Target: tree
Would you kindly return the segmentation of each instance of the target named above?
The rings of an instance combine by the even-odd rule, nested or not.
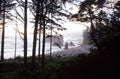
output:
[[[40,8],[40,0],[37,0],[37,5],[35,19],[35,24],[34,31],[33,44],[32,57],[32,65],[33,69],[35,66],[35,60],[36,48],[36,44],[37,36],[37,32],[39,20],[39,14],[40,10],[39,12]]]
[[[43,1],[41,5],[42,9],[43,16],[42,14],[42,16],[43,20],[42,18],[43,22],[43,40],[42,53],[42,71],[44,68],[45,54],[45,42],[46,38],[45,40],[46,36],[45,38],[46,34],[45,36],[46,32],[46,25],[49,23],[53,23],[51,24],[56,25],[60,27],[61,27],[61,25],[56,23],[53,19],[48,19],[50,18],[46,16],[46,15],[51,13],[55,15],[62,16],[66,16],[67,18],[68,15],[60,11],[64,9],[62,9],[62,4],[64,4],[64,1],[52,0],[48,0],[48,3],[45,2],[47,1]],[[52,33],[52,27],[50,27],[51,31]],[[45,11],[44,13],[44,9],[46,9]],[[51,18],[56,18],[54,17],[53,17]],[[52,39],[51,42],[52,44]]]
[[[32,7],[33,11],[33,12],[32,12],[35,17],[35,21],[34,35],[33,46],[33,52],[32,50],[33,55],[32,55],[34,62],[35,62],[34,58],[35,60],[36,48],[36,40],[37,34],[38,24],[39,22],[41,27],[42,27],[43,38],[42,41],[43,39],[42,50],[42,68],[44,68],[44,64],[43,66],[45,57],[44,54],[45,56],[45,45],[46,31],[47,26],[51,26],[50,25],[51,22],[52,24],[57,26],[58,28],[62,28],[60,24],[59,24],[55,21],[52,19],[49,18],[51,17],[47,16],[52,13],[52,14],[56,14],[55,15],[53,18],[57,20],[59,19],[58,16],[69,16],[61,11],[62,9],[62,4],[63,4],[62,0],[58,1],[59,0],[41,0],[39,3],[38,0],[32,0],[34,6]],[[35,11],[36,15],[34,15],[34,13]],[[58,18],[55,17],[56,15],[57,17]],[[38,10],[39,7],[39,12]],[[37,13],[38,11],[38,15]],[[38,43],[40,44],[40,42]],[[39,46],[40,49],[40,45]],[[37,15],[37,18],[36,17]],[[37,21],[36,20],[37,20],[39,21]],[[37,24],[36,23],[37,22]]]
[[[27,65],[27,5],[28,1],[26,0],[25,0],[24,11],[24,62],[25,68]]]
[[[99,22],[100,27],[105,27],[103,26],[104,24],[102,22],[104,18],[102,17],[101,19],[100,15],[101,16],[105,13],[102,13],[103,12],[102,9],[104,6],[104,2],[105,4],[106,0],[86,0],[82,2],[81,1],[79,8],[78,14],[73,15],[72,18],[74,17],[77,18],[77,21],[86,22],[90,22],[91,26],[90,24],[90,34],[91,40],[99,50],[99,43],[98,45],[99,42],[97,38],[96,40],[96,36],[100,35],[98,36],[102,36],[99,34],[96,35],[96,28],[99,28],[96,26]],[[100,13],[101,11],[101,14]]]
[[[102,52],[104,49],[104,44],[100,42],[105,41],[105,40],[106,39],[110,39],[109,40],[111,39],[115,37],[120,35],[118,30],[120,30],[119,26],[120,22],[119,17],[120,10],[119,12],[120,8],[120,4],[119,1],[116,3],[114,7],[110,7],[110,6],[107,7],[106,4],[109,4],[105,1],[107,0],[87,0],[83,1],[80,5],[80,6],[78,14],[76,14],[73,16],[71,16],[77,18],[77,21],[85,22],[89,22],[91,23],[90,30],[90,34],[91,40],[95,45],[97,48],[99,53],[102,54],[101,50]],[[112,11],[113,10],[113,12],[110,13],[112,14],[110,14],[104,10],[103,9],[104,7],[109,9]],[[107,40],[106,41],[109,41]]]
[[[42,27],[42,23],[41,18],[40,16],[39,28],[39,38],[38,51],[38,55],[40,61],[40,57],[41,45],[41,39]]]
[[[16,58],[17,45],[17,30],[16,28],[15,30],[15,46],[14,59]],[[16,15],[16,27],[17,29],[17,13]]]
[[[3,21],[2,24],[2,34],[1,47],[1,61],[4,61],[4,47],[5,33],[5,26],[6,20],[4,19],[8,19],[13,20],[11,19],[11,15],[10,11],[13,7],[14,5],[15,7],[15,3],[12,2],[14,1],[5,0],[1,0],[0,3],[0,19],[4,20]]]
[[[65,14],[70,12],[68,11],[66,11],[66,13],[61,12],[64,11],[65,11],[62,6],[59,6],[59,4],[56,4],[60,1],[57,2],[56,0],[50,0],[50,3],[48,12],[50,16],[47,17],[49,18],[47,22],[48,22],[49,26],[48,27],[50,31],[50,35],[49,33],[50,37],[50,60],[52,56],[52,46],[53,42],[52,44],[53,40],[52,42],[53,34],[53,32],[58,33],[53,30],[57,28],[57,30],[66,30],[66,28],[62,27],[61,24],[60,24],[55,21],[60,21],[58,22],[62,21],[61,17],[60,19],[59,16],[63,17],[68,17],[69,15]],[[61,4],[66,2],[63,1],[60,2]],[[56,16],[57,14],[58,16]],[[62,10],[59,10],[60,9]],[[54,21],[54,19],[55,19],[55,20]]]
[[[2,10],[1,12],[2,4],[2,0],[0,0],[0,16],[1,14]]]
[[[6,6],[5,8],[6,2],[7,1],[3,1],[3,23],[2,27],[3,25],[2,30],[2,34],[1,47],[1,60],[3,63],[4,59],[4,44],[5,32],[5,14]]]
[[[119,26],[120,22],[120,14],[119,16],[120,12],[120,1],[119,1],[114,5],[113,10],[113,15],[110,16],[112,16],[111,19],[112,31],[113,35],[112,33],[113,37],[120,34],[120,30],[119,32],[120,28]]]

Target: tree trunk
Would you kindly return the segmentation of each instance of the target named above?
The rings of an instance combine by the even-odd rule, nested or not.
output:
[[[50,43],[50,60],[52,57],[52,24],[51,22],[51,27],[50,28],[51,32]],[[51,14],[51,21],[52,19],[52,12]]]
[[[38,55],[40,61],[40,57],[41,45],[41,31],[42,27],[41,22],[40,20],[39,32],[39,42],[38,51]],[[40,19],[41,21],[41,18]]]
[[[95,38],[95,34],[94,29],[93,18],[92,20],[93,16],[93,12],[92,14],[91,9],[89,9],[89,13],[88,11],[90,17],[91,29],[90,35],[92,39],[92,40],[95,44],[98,50],[100,49],[99,46],[98,42]]]
[[[37,6],[36,14],[35,19],[35,26],[34,31],[33,44],[32,57],[32,66],[34,69],[35,65],[35,60],[36,48],[37,35],[38,24],[39,20],[39,11],[40,5],[39,7],[40,1],[41,0],[36,0],[38,1]]]
[[[44,18],[45,15],[43,12],[44,6],[43,8],[43,3],[41,2],[42,11],[42,15],[44,15],[42,18],[43,22],[43,38],[42,51],[42,71],[44,69],[44,65],[45,57],[45,32],[46,34],[45,25],[45,16]]]
[[[42,71],[44,69],[44,65],[45,55],[45,31],[46,33],[45,28],[45,22],[43,24],[43,39],[42,52]],[[44,19],[42,20],[45,21]]]
[[[2,11],[1,10],[1,8],[2,0],[0,0],[0,16]]]
[[[15,36],[15,47],[14,58],[15,60],[16,56],[17,46],[17,13],[16,16],[16,23]]]
[[[93,15],[91,11],[91,9],[89,9],[89,13],[88,11],[90,17],[91,29],[90,27],[91,31],[90,34],[93,42],[97,45],[97,40],[96,42],[95,37],[94,34],[95,36],[94,30],[93,19],[92,21],[93,16],[92,18]]]
[[[52,57],[52,23],[51,25],[51,32],[50,43],[50,60]]]
[[[5,0],[4,2],[3,9],[4,7],[3,12],[3,21],[2,34],[1,47],[1,62],[5,61],[4,60],[4,46],[5,34]]]
[[[27,64],[27,4],[28,2],[29,1],[25,0],[25,4],[24,9],[25,13],[24,11],[24,65],[26,68]]]

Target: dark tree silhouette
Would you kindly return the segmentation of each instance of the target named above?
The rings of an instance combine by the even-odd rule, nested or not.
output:
[[[8,19],[13,20],[11,18],[12,14],[11,16],[10,11],[13,7],[14,5],[15,7],[15,3],[11,3],[14,1],[1,0],[0,3],[0,19],[2,19],[3,20],[2,25],[2,34],[1,47],[1,61],[4,61],[4,47],[5,33],[5,23],[6,25],[5,19]]]
[[[96,39],[96,33],[95,29],[99,27],[95,26],[99,23],[100,26],[103,27],[103,25],[101,24],[104,24],[99,22],[103,22],[102,21],[104,18],[99,17],[101,16],[105,13],[101,13],[100,15],[100,12],[102,12],[102,9],[100,9],[104,7],[104,2],[105,4],[106,0],[96,0],[98,1],[94,0],[86,0],[82,2],[81,3],[79,9],[78,14],[73,15],[72,18],[77,18],[77,21],[86,22],[90,22],[91,26],[90,24],[90,34],[91,40],[99,50],[99,44],[97,43],[99,43],[98,39]],[[101,36],[99,31],[99,34],[97,36],[99,36],[100,39]],[[94,13],[97,12],[98,11],[98,13]]]
[[[2,5],[3,11],[3,23],[2,27],[3,25],[2,30],[2,34],[1,47],[1,60],[3,63],[4,59],[4,45],[5,33],[5,13],[6,9],[5,4],[6,6],[6,1],[4,0],[3,3],[3,7]]]
[[[40,7],[40,0],[37,0],[37,5],[35,18],[35,22],[34,33],[33,44],[32,57],[32,63],[33,69],[35,66],[35,58],[36,50],[36,46],[37,34],[38,25],[39,21],[39,17]]]
[[[43,37],[42,41],[43,39],[42,50],[42,63],[43,65],[44,61],[45,56],[44,58],[45,52],[45,45],[46,31],[47,26],[50,26],[48,24],[52,23],[53,25],[58,27],[58,28],[62,30],[65,28],[61,27],[61,25],[57,23],[56,24],[56,20],[55,22],[52,18],[51,20],[50,17],[48,15],[52,13],[53,14],[55,14],[54,18],[53,16],[53,18],[57,20],[62,20],[57,17],[55,17],[56,15],[64,16],[68,16],[68,15],[62,12],[60,12],[62,9],[62,3],[64,2],[55,0],[49,0],[45,1],[43,0],[39,2],[39,7],[34,7],[37,6],[38,6],[38,1],[36,0],[31,0],[33,1],[33,5],[34,5],[31,10],[31,11],[35,17],[37,17],[38,22],[37,23],[39,23],[42,28]],[[35,50],[32,51],[33,55],[34,60],[35,59],[36,49],[36,42],[34,42],[38,39],[34,39],[33,41],[33,49]],[[34,29],[34,34],[35,32],[37,33],[35,34],[34,35],[34,38],[37,38],[37,34],[38,24],[36,25],[35,26],[36,31]],[[38,11],[38,16],[37,14],[35,16],[34,11],[36,14]],[[37,8],[39,8],[39,12],[38,10],[37,12]],[[36,18],[35,20],[35,24],[36,24]],[[33,12],[32,10],[33,8]],[[39,31],[41,31],[40,29]],[[40,40],[39,43],[40,44]],[[39,46],[40,49],[40,45]]]
[[[41,39],[42,27],[42,23],[41,18],[40,16],[39,28],[39,40],[38,49],[38,53],[39,61],[41,57],[40,58],[41,46]]]
[[[27,66],[27,6],[28,2],[29,1],[25,0],[24,11],[24,64],[26,68]]]

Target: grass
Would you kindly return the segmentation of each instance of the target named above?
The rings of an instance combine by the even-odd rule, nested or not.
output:
[[[31,61],[31,57],[28,58],[28,62],[27,69],[26,71],[23,64],[23,58],[19,57],[18,57],[14,60],[11,59],[4,62],[1,62],[0,65],[0,79],[40,79],[38,78],[43,79],[55,79],[57,77],[58,73],[57,73],[64,64],[69,62],[76,61],[74,60],[78,57],[74,56],[69,56],[71,57],[54,57],[51,59],[48,58],[50,57],[46,57],[45,62],[45,67],[43,73],[41,70],[41,60],[38,60],[38,58],[36,58],[36,67],[33,71]],[[67,64],[68,66],[70,65],[68,64]]]

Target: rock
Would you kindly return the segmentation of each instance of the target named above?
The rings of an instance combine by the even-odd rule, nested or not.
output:
[[[68,46],[68,42],[65,43],[65,48],[63,49],[69,49]]]
[[[70,46],[74,46],[76,45],[72,42],[70,42],[69,44]]]

